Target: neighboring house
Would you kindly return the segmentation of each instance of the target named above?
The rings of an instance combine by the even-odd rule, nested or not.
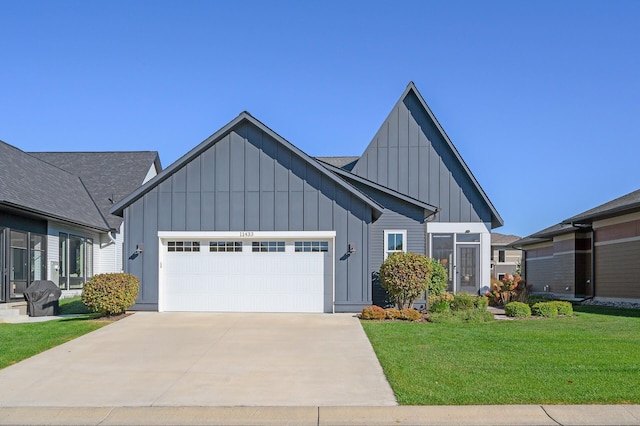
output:
[[[593,298],[598,301],[607,302],[623,301],[640,304],[640,189],[592,209],[567,219],[560,223],[515,242],[511,245],[525,250],[526,280],[532,291],[578,298]]]
[[[508,235],[497,233],[491,233],[491,240],[492,249],[491,259],[492,277],[501,280],[507,274],[515,274],[521,265],[522,255],[522,251],[509,246],[511,244],[521,239],[521,237],[513,235]]]
[[[61,287],[63,294],[78,294],[89,277],[97,273],[122,271],[122,218],[110,214],[109,210],[113,204],[157,174],[161,169],[157,152],[52,152],[27,153],[0,141],[0,272],[0,304],[24,301],[23,292],[33,280],[50,279]]]
[[[245,111],[111,209],[111,213],[125,217],[125,270],[141,278],[141,290],[134,309],[169,311],[226,311],[353,312],[373,303],[384,303],[384,296],[376,277],[383,258],[394,252],[418,252],[439,258],[448,270],[450,290],[474,292],[490,281],[491,228],[503,225],[499,215],[414,86],[411,82],[361,157],[312,158]]]

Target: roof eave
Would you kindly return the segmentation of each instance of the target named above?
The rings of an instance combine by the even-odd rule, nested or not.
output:
[[[116,230],[109,227],[102,227],[77,221],[53,214],[41,211],[17,204],[4,200],[0,200],[0,205],[4,206],[12,210],[20,212],[27,212],[37,217],[47,220],[53,220],[69,224],[103,232],[107,232]]]

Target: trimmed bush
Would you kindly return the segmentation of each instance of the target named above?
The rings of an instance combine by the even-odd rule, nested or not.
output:
[[[479,296],[474,298],[474,303],[476,308],[480,310],[485,310],[488,308],[489,302],[488,298],[485,296]]]
[[[453,300],[453,295],[449,293],[445,292],[440,295],[428,295],[428,307],[430,312],[439,313],[443,312],[447,312],[451,310],[451,303]]]
[[[395,308],[386,308],[385,310],[387,319],[398,319],[402,318],[402,312],[399,310]]]
[[[528,304],[521,302],[511,302],[506,304],[504,308],[505,310],[505,314],[510,317],[523,318],[531,316],[531,309]]]
[[[538,316],[544,317],[553,318],[558,316],[558,310],[556,306],[555,306],[553,302],[538,302],[531,307],[531,311],[533,315]]]
[[[81,298],[82,303],[90,310],[108,316],[118,315],[124,313],[126,309],[135,304],[139,289],[139,279],[133,275],[124,273],[95,274],[83,287]]]
[[[566,301],[555,301],[551,302],[547,302],[553,304],[556,308],[558,312],[558,315],[569,316],[573,316],[573,308],[571,303]]]
[[[494,321],[494,316],[488,310],[468,310],[464,311],[454,311],[438,313],[430,313],[428,317],[428,321],[434,323],[442,323],[446,324],[457,323],[481,323]]]
[[[422,318],[422,316],[419,311],[413,308],[404,308],[406,309],[402,309],[401,313],[403,318],[409,321],[414,321],[418,320]]]
[[[382,320],[386,318],[386,311],[381,307],[374,305],[370,305],[372,306],[364,307],[360,315],[360,319],[371,320]]]
[[[451,309],[454,311],[464,311],[471,310],[475,309],[474,297],[472,295],[465,293],[460,293],[455,295],[451,304]]]
[[[415,300],[419,297],[426,291],[431,278],[432,263],[428,257],[414,253],[391,253],[383,263],[380,269],[380,283],[401,311],[404,307],[412,307]]]
[[[442,294],[447,290],[448,284],[448,274],[446,270],[443,266],[438,260],[434,259],[430,259],[432,269],[431,273],[431,277],[429,281],[428,288],[428,294],[438,296]]]

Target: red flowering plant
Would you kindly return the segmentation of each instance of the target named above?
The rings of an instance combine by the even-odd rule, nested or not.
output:
[[[490,303],[495,306],[503,306],[508,303],[518,299],[524,290],[524,283],[521,284],[521,278],[519,274],[512,275],[506,273],[502,280],[492,279],[490,288],[485,294],[489,299]]]

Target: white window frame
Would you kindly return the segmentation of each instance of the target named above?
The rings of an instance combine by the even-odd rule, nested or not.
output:
[[[384,259],[386,260],[390,253],[402,252],[407,253],[407,230],[384,230],[383,235],[383,245]],[[402,250],[388,250],[388,236],[391,234],[401,234],[403,239]]]

